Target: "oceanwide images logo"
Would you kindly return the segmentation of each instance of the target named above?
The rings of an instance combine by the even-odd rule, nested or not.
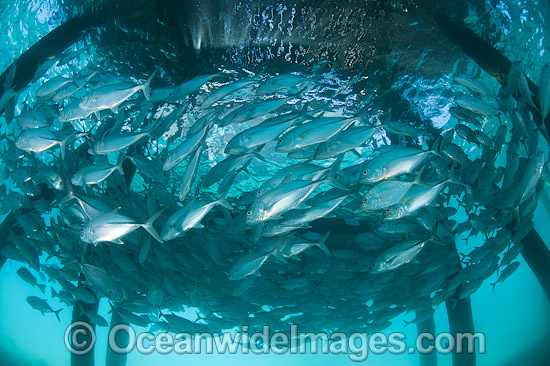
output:
[[[382,354],[388,352],[392,354],[414,353],[427,354],[434,352],[445,354],[453,352],[464,353],[485,353],[485,337],[483,333],[459,333],[455,335],[448,333],[440,333],[436,335],[429,333],[421,333],[416,337],[414,346],[407,346],[406,337],[403,333],[395,332],[387,335],[383,333],[352,333],[348,334],[337,332],[304,333],[299,331],[297,325],[290,325],[290,332],[271,332],[269,326],[263,326],[261,332],[250,333],[248,325],[241,326],[240,331],[219,333],[178,333],[160,332],[155,334],[148,332],[137,333],[130,325],[120,324],[110,329],[107,344],[114,353],[125,354],[136,351],[143,354],[159,353],[164,354],[174,353],[179,354],[234,354],[238,353],[269,354],[307,354],[347,354],[352,361],[365,361],[369,354]],[[70,324],[65,333],[65,345],[70,352],[76,355],[83,355],[93,351],[96,340],[94,329],[90,324],[81,321]]]

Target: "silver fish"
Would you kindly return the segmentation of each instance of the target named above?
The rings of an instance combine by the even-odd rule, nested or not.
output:
[[[245,122],[267,114],[272,112],[284,105],[290,101],[297,98],[297,94],[286,98],[262,100],[264,101],[247,104],[235,110],[224,116],[221,122],[220,121],[221,126],[226,126],[230,124]]]
[[[50,96],[56,93],[59,89],[68,84],[73,83],[72,79],[66,78],[62,76],[56,76],[43,83],[36,91],[36,97],[45,97]]]
[[[254,151],[239,155],[231,155],[211,168],[205,177],[202,183],[202,187],[207,188],[220,180],[232,172],[240,165],[245,163],[253,157],[255,157],[263,161],[265,161],[262,155]]]
[[[376,131],[376,128],[369,128],[361,126],[362,127],[352,127],[334,136],[326,142],[322,142],[316,149],[313,159],[317,160],[322,159],[326,159],[336,157],[346,152],[361,146],[368,142],[373,136]]]
[[[256,224],[281,217],[281,215],[290,210],[295,209],[306,209],[310,207],[303,203],[313,192],[319,185],[325,182],[325,180],[313,181],[301,180],[299,181],[291,181],[283,184],[265,193],[258,196],[247,213],[246,221],[248,225]]]
[[[15,142],[16,146],[21,150],[28,152],[42,153],[56,146],[60,146],[62,158],[64,158],[66,146],[70,139],[75,136],[75,132],[60,140],[51,132],[48,129],[40,128],[38,129],[31,129],[23,131],[17,138]]]
[[[202,145],[197,148],[197,149],[193,157],[190,161],[182,177],[180,187],[179,186],[178,198],[180,201],[184,201],[188,194],[191,189],[191,187],[195,180],[202,150]]]
[[[124,244],[121,240],[123,236],[127,235],[141,227],[151,234],[156,240],[162,243],[162,240],[160,236],[153,226],[154,221],[162,214],[163,210],[160,210],[145,222],[143,223],[138,223],[133,219],[127,216],[113,212],[96,216],[87,223],[83,229],[80,239],[84,242],[91,243],[95,245],[100,242],[110,242],[118,244]]]
[[[91,110],[87,110],[80,108],[80,102],[81,101],[77,100],[64,107],[58,118],[60,121],[65,123],[71,121],[83,119],[87,119],[95,111]]]
[[[480,80],[474,79],[470,76],[465,74],[456,74],[453,78],[454,81],[466,87],[471,91],[480,95],[488,96],[492,96],[493,94],[489,88],[483,84]]]
[[[519,191],[522,193],[520,194],[518,204],[520,204],[526,200],[534,191],[541,177],[545,162],[544,158],[544,154],[542,152],[538,152],[533,158],[531,158],[521,179],[520,184]]]
[[[543,124],[550,111],[550,63],[548,63],[543,66],[540,77],[539,86],[539,95],[540,107],[542,118]]]
[[[92,286],[95,289],[111,300],[121,302],[127,298],[127,293],[125,288],[117,283],[106,271],[98,267],[88,264],[80,264],[81,269],[86,279]]]
[[[150,83],[158,71],[158,69],[156,69],[147,80],[144,84],[135,85],[130,87],[126,83],[119,84],[107,85],[100,87],[89,94],[79,103],[80,109],[96,111],[107,109],[111,109],[114,113],[118,113],[118,106],[140,90],[142,89],[147,100],[150,96]]]
[[[481,115],[498,115],[504,112],[499,109],[494,107],[484,102],[479,99],[472,96],[466,95],[462,95],[455,98],[455,103],[459,106],[471,112]]]
[[[343,117],[339,120],[328,123],[327,122],[321,123],[323,119],[318,119],[308,123],[303,124],[292,130],[284,134],[279,140],[276,147],[276,152],[289,152],[324,142],[328,140],[358,120],[355,118],[345,118]]]
[[[422,240],[412,240],[403,242],[388,249],[379,255],[371,265],[370,273],[376,274],[394,270],[411,261],[419,254],[426,244],[429,239],[424,239]]]
[[[163,165],[163,170],[166,171],[171,169],[176,166],[180,163],[190,154],[194,151],[203,139],[208,131],[208,125],[205,125],[200,131],[193,135],[189,136],[173,150],[169,151],[166,159]]]
[[[401,175],[409,173],[425,161],[431,154],[438,156],[439,154],[432,150],[423,151],[418,149],[404,148],[396,148],[373,159],[366,163],[361,178],[361,183],[363,184],[374,183]]]
[[[260,124],[245,130],[235,136],[228,142],[224,152],[227,154],[241,154],[265,144],[275,139],[293,125],[297,119],[295,114],[290,113],[267,120]]]
[[[406,195],[414,185],[419,185],[423,184],[420,179],[422,172],[421,170],[415,180],[410,182],[402,181],[382,181],[367,191],[363,197],[361,204],[361,209],[365,211],[373,211],[387,208],[388,207],[399,203]]]
[[[287,89],[292,87],[296,87],[302,84],[311,80],[305,77],[299,75],[289,74],[281,74],[268,79],[258,88],[258,94],[264,94],[271,93],[283,89]]]
[[[71,179],[71,183],[74,185],[81,186],[96,184],[99,184],[109,177],[113,172],[118,170],[123,176],[124,172],[122,166],[122,162],[121,162],[115,166],[113,166],[108,164],[94,165],[82,168],[75,173]]]
[[[410,197],[404,197],[405,202],[401,204],[392,206],[385,212],[384,218],[389,219],[398,219],[405,216],[408,216],[416,212],[420,209],[433,203],[445,187],[446,184],[453,181],[448,179],[439,183],[420,192],[414,194]]]
[[[175,90],[171,92],[168,99],[171,100],[177,100],[185,98],[188,95],[196,91],[203,85],[207,82],[218,76],[222,75],[220,72],[215,74],[199,75],[192,79],[184,82],[179,85]]]
[[[205,203],[198,200],[193,201],[173,214],[166,222],[162,230],[161,235],[162,240],[167,241],[171,240],[184,234],[188,230],[192,228],[203,228],[201,221],[210,211],[214,206],[219,204],[227,209],[232,210],[231,204],[225,200],[223,196],[216,200],[211,202]]]
[[[208,108],[220,100],[233,93],[241,90],[255,84],[257,82],[255,78],[251,79],[247,79],[238,81],[222,86],[215,91],[210,93],[203,101],[200,105],[202,109],[203,108]]]
[[[311,242],[304,239],[298,238],[294,238],[287,236],[284,240],[279,250],[279,254],[286,258],[295,257],[306,250],[314,246],[316,246],[324,252],[325,254],[330,255],[330,252],[325,243],[330,234],[330,230],[317,242]]]
[[[105,155],[114,152],[120,151],[136,143],[146,137],[152,138],[154,137],[151,132],[147,131],[136,134],[130,135],[122,135],[108,136],[104,137],[93,145],[88,151],[90,154],[101,155]]]
[[[19,116],[15,117],[16,122],[22,127],[27,128],[42,128],[50,126],[50,121],[48,121],[46,115],[40,111],[32,110],[27,110],[29,111],[22,112]]]
[[[252,253],[245,256],[235,263],[230,272],[228,276],[230,280],[237,280],[242,279],[249,276],[257,274],[263,265],[269,258],[272,254],[271,253],[263,254]]]

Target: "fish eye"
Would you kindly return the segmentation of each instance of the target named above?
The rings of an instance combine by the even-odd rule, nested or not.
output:
[[[258,189],[257,194],[261,194],[262,192],[263,191],[259,190]]]
[[[338,174],[335,174],[334,177],[334,179],[338,179],[339,178]]]
[[[251,215],[251,211],[247,211],[247,215]]]
[[[231,145],[231,141],[227,141],[229,142],[226,144]]]
[[[282,143],[283,141],[282,137],[280,140],[279,138],[279,143]]]
[[[372,265],[372,267],[375,267],[376,266],[376,262],[373,262]]]
[[[367,174],[367,170],[365,170],[367,169],[363,170],[363,174],[366,175]]]

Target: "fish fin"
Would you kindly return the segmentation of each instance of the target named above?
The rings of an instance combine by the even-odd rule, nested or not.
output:
[[[198,222],[191,228],[195,228],[199,229],[204,228],[204,224],[203,226],[200,222]]]
[[[81,203],[79,198],[76,196],[72,187],[72,185],[69,179],[65,179],[66,187],[67,185],[68,192],[62,199],[58,201],[58,204],[63,204],[68,202],[74,199],[80,204]]]
[[[274,257],[281,262],[287,264],[288,262],[284,256],[277,250],[275,250],[270,254]]]
[[[303,106],[301,110],[300,111],[300,116],[305,119],[308,120],[310,120],[314,118],[307,113],[308,106],[309,108],[310,101],[307,101]]]
[[[357,148],[355,148],[350,151],[358,157],[361,158],[362,156],[357,150]]]
[[[301,202],[292,209],[294,210],[306,210],[313,207],[308,205],[303,202]],[[283,218],[280,215],[276,217],[279,218]]]
[[[62,307],[61,309],[55,310],[53,312],[55,315],[58,321],[60,321],[59,312],[60,312],[64,309]]]
[[[319,248],[320,249],[328,255],[330,255],[330,251],[329,250],[326,246],[325,243],[331,232],[329,231],[322,237],[319,243],[317,243],[317,245]]]
[[[255,226],[253,230],[253,238],[256,243],[259,239],[260,239],[262,235],[264,223],[260,223]]]
[[[65,157],[65,151],[67,143],[69,142],[71,138],[76,135],[76,132],[74,132],[72,133],[60,141],[59,143],[61,151],[61,156],[63,160]],[[81,135],[80,133],[79,135]]]
[[[264,162],[266,162],[266,160],[259,152],[255,151],[254,153],[253,151],[253,156],[260,160]]]
[[[494,283],[489,284],[492,286],[492,292],[493,294],[497,283],[496,282]]]
[[[155,75],[158,73],[159,69],[157,67],[155,70],[149,77],[143,86],[143,90],[145,98],[148,100],[150,99],[150,84]]]
[[[218,204],[225,208],[229,210],[233,210],[233,208],[231,204],[222,196],[217,200],[217,204]]]
[[[426,166],[424,165],[418,172],[414,180],[414,184],[419,185],[429,186],[429,185],[425,183],[421,180],[423,172],[424,172]]]
[[[338,181],[339,176],[338,174],[338,170],[343,159],[343,155],[340,155],[334,162],[331,166],[329,171],[326,176],[325,179],[329,184],[336,188],[346,191],[348,191],[348,188],[344,185]]]
[[[119,160],[114,168],[119,171],[119,172],[124,178],[124,171],[122,165],[126,158],[126,153],[121,153],[119,156]]]
[[[37,286],[44,295],[46,290],[46,285],[44,284],[37,284]]]
[[[111,240],[111,242],[116,244],[123,245],[124,243],[120,238],[116,238],[116,239]],[[95,245],[93,246],[97,246],[97,242],[93,243]]]
[[[163,208],[148,219],[142,226],[152,237],[160,243],[162,243],[163,242],[159,234],[153,226],[152,224],[157,220],[164,211],[164,208]]]
[[[92,113],[96,116],[96,117],[99,121],[100,119],[101,121],[100,110],[97,110]]]
[[[115,106],[110,107],[110,109],[113,113],[118,114],[119,109],[119,105],[115,105]]]
[[[222,192],[220,197],[215,202],[215,204],[218,204],[227,209],[231,211],[232,209],[233,211],[233,207],[225,198],[225,197],[231,187],[230,185],[225,191],[226,192]]]
[[[248,170],[248,165],[250,164],[251,160],[249,160],[243,164],[243,165],[240,169],[240,171],[244,171],[245,173],[250,174],[250,172]]]
[[[403,327],[404,330],[409,324],[413,323],[413,321],[408,321],[404,320],[403,321],[405,324]]]
[[[285,176],[285,177],[282,181],[280,185],[286,184],[287,183],[291,181],[292,180],[291,178],[291,174],[293,173],[289,173],[289,174]]]

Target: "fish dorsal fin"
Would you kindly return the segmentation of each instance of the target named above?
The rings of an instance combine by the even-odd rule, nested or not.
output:
[[[281,185],[288,183],[293,180],[291,178],[291,173],[290,173],[288,174],[287,174],[281,183]]]

